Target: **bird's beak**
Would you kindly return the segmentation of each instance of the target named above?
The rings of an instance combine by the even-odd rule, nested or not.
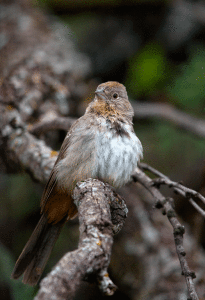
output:
[[[97,95],[98,99],[103,100],[107,100],[107,98],[105,94],[104,89],[100,88],[100,89],[97,88],[96,92],[95,90],[95,95]]]

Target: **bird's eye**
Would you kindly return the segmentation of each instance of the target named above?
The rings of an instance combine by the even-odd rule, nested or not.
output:
[[[117,99],[118,98],[118,94],[116,93],[114,93],[113,96],[114,99]]]

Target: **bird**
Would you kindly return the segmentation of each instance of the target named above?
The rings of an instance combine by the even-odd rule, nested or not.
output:
[[[72,193],[77,182],[90,178],[98,179],[109,184],[115,188],[121,187],[130,181],[131,175],[138,164],[139,160],[143,158],[143,150],[142,145],[133,128],[133,120],[134,112],[128,97],[126,89],[124,85],[114,81],[109,81],[99,85],[96,89],[94,99],[89,104],[84,115],[74,122],[67,134],[62,144],[57,158],[41,198],[41,217],[37,225],[19,257],[16,263],[11,276],[13,279],[17,279],[23,274],[23,283],[31,285],[36,285],[40,278],[56,241],[64,224],[70,219],[74,218],[77,214],[77,209],[72,198]]]

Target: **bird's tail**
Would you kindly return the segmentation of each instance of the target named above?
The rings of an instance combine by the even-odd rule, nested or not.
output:
[[[62,227],[65,222],[65,218],[60,222],[56,224],[49,224],[45,215],[43,214],[31,236],[24,248],[16,263],[13,271],[11,277],[14,279],[18,279],[24,272],[23,283],[31,285],[36,285],[42,273],[56,241],[58,237]]]

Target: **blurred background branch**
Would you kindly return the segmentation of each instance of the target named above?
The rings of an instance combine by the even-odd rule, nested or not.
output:
[[[148,103],[150,102],[142,103],[134,102],[132,103],[134,110],[136,120],[137,119],[149,119],[156,118],[157,120],[161,120],[168,121],[172,124],[176,125],[177,127],[195,135],[200,138],[205,138],[205,121],[202,119],[197,118],[190,115],[168,104],[160,103]]]

